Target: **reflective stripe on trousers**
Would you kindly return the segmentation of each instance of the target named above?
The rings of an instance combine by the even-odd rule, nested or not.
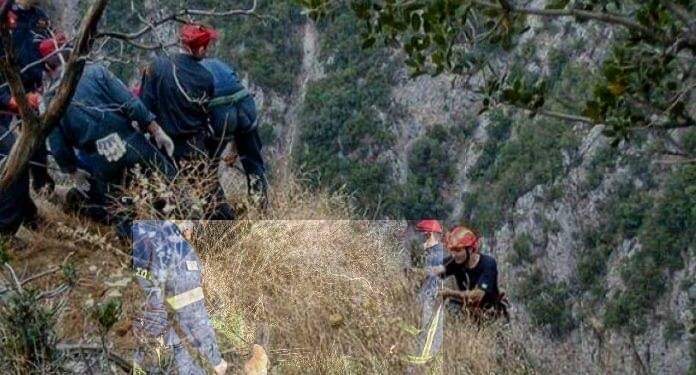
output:
[[[203,291],[201,287],[197,287],[186,292],[170,297],[166,299],[167,304],[174,310],[177,311],[189,305],[204,299]]]
[[[443,311],[443,304],[439,303],[436,312],[432,318],[425,337],[425,342],[419,355],[414,356],[410,355],[406,357],[407,362],[414,364],[424,364],[431,360],[440,348],[442,337],[437,338],[438,332],[441,336],[443,327],[441,322],[444,318]]]

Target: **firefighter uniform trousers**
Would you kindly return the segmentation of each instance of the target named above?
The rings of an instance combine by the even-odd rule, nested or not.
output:
[[[37,209],[30,195],[30,168],[20,174],[16,181],[12,184],[4,191],[0,192],[0,235],[14,235],[22,224],[33,224],[37,217]],[[4,116],[0,116],[0,168],[9,154],[16,138]]]
[[[145,293],[145,299],[142,311],[135,320],[134,327],[136,337],[143,338],[150,342],[158,341],[174,355],[174,368],[156,369],[183,374],[206,374],[205,368],[218,365],[222,360],[209,319],[205,304],[201,281],[200,262],[198,256],[173,223],[161,221],[138,221],[133,226],[134,251],[133,264],[138,282]],[[134,368],[144,372],[142,366],[147,348],[147,343],[143,342],[134,355]],[[195,352],[189,352],[189,348]]]
[[[407,362],[413,365],[423,365],[429,363],[437,354],[441,347],[443,339],[444,320],[445,310],[442,302],[437,293],[442,289],[442,280],[439,276],[433,275],[428,275],[419,292],[418,299],[421,309],[421,328],[418,335],[418,351],[413,355],[407,356]],[[441,243],[427,250],[425,263],[426,267],[431,267],[442,265],[444,254],[444,248]]]

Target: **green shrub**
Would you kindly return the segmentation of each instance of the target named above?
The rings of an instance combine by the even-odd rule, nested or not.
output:
[[[667,342],[673,342],[681,338],[685,330],[685,328],[683,324],[677,321],[673,317],[669,317],[666,322],[664,327],[663,336]]]
[[[551,337],[556,338],[562,338],[574,329],[577,325],[575,320],[572,315],[570,292],[568,285],[564,282],[557,283],[545,280],[541,271],[537,269],[531,272],[531,274],[520,282],[517,287],[517,296],[525,305],[533,323],[546,330]]]
[[[586,177],[587,190],[593,190],[599,187],[609,168],[615,165],[619,157],[619,153],[617,147],[606,146],[601,148],[600,148],[590,162],[588,173]]]
[[[253,17],[239,17],[227,18],[223,23],[214,18],[210,20],[222,33],[216,54],[222,59],[231,63],[242,73],[248,73],[253,81],[265,89],[269,89],[285,95],[291,95],[302,66],[302,44],[300,26],[306,21],[306,17],[301,13],[301,8],[292,2],[275,2],[266,1],[258,3],[258,13],[265,16],[261,19]],[[207,0],[200,2],[201,6],[211,8],[219,7],[219,1]]]
[[[360,39],[355,16],[351,11],[339,14],[330,24],[320,24],[322,40],[322,59],[334,61],[326,66],[326,77],[308,85],[304,105],[300,112],[299,141],[293,151],[294,161],[301,171],[310,176],[310,184],[315,187],[320,186],[331,189],[345,188],[352,193],[358,206],[372,214],[382,215],[391,212],[399,203],[397,185],[393,177],[393,166],[381,155],[393,146],[395,139],[391,126],[380,117],[379,110],[389,105],[391,80],[388,73],[387,54],[378,50],[364,50],[360,48]],[[424,147],[424,152],[430,150]]]
[[[645,332],[645,315],[653,309],[655,303],[665,294],[669,292],[667,272],[683,268],[683,255],[696,245],[696,240],[693,235],[693,230],[696,226],[696,166],[686,165],[680,167],[668,176],[663,195],[657,199],[654,206],[646,216],[639,232],[641,247],[621,267],[621,276],[626,288],[608,303],[605,320],[609,327],[623,327],[634,333]]]
[[[516,238],[513,244],[512,252],[510,253],[509,260],[513,266],[520,266],[526,263],[530,263],[534,261],[534,257],[532,255],[532,249],[533,245],[531,236],[525,232]]]
[[[455,179],[456,170],[454,165],[451,161],[455,158],[448,151],[453,140],[448,129],[442,125],[436,125],[423,136],[414,142],[408,157],[408,175],[406,183],[400,189],[398,211],[401,216],[414,219],[423,217],[444,218],[448,217],[451,208],[443,198],[443,191],[451,181]]]
[[[270,145],[275,144],[278,137],[278,132],[272,124],[263,122],[258,128],[259,136],[263,145]]]
[[[494,110],[489,113],[490,124],[487,129],[488,139],[483,146],[482,153],[469,173],[469,177],[476,180],[486,180],[490,179],[489,172],[496,159],[500,149],[509,138],[512,126],[512,119],[500,110]]]
[[[590,291],[596,297],[603,297],[605,290],[603,282],[605,278],[607,270],[607,263],[613,249],[611,245],[607,244],[602,244],[592,247],[584,248],[580,254],[577,263],[577,273],[580,289],[586,291]]]
[[[537,119],[530,122],[523,122],[518,125],[516,137],[509,140],[499,147],[490,147],[495,150],[488,156],[484,153],[484,159],[474,169],[472,176],[477,183],[473,192],[465,197],[464,220],[475,224],[484,234],[489,235],[502,224],[503,219],[509,218],[511,208],[517,199],[538,185],[551,183],[564,172],[563,161],[563,150],[576,148],[577,141],[570,128],[547,119]]]
[[[692,155],[696,155],[696,130],[692,129],[684,134],[682,141],[683,145],[683,149],[688,153]]]
[[[56,347],[58,340],[55,328],[57,321],[58,309],[41,302],[39,293],[33,290],[26,290],[20,293],[12,292],[4,303],[0,303],[0,372],[5,373],[55,373],[59,371],[60,357]]]

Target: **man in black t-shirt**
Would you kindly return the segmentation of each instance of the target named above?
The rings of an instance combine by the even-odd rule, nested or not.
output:
[[[434,271],[444,277],[454,276],[459,290],[444,290],[441,294],[452,299],[459,307],[463,304],[470,308],[487,310],[492,309],[505,314],[504,307],[501,303],[501,294],[498,287],[498,274],[496,261],[493,257],[479,253],[479,240],[473,231],[464,227],[455,227],[446,237],[446,245],[451,255],[445,259],[443,267],[436,267]]]

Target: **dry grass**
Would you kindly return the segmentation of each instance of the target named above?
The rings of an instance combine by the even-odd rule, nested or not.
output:
[[[403,329],[404,325],[418,326],[418,309],[414,299],[417,286],[403,274],[401,261],[405,256],[401,238],[406,222],[386,221],[345,220],[355,216],[340,194],[309,193],[294,181],[284,181],[283,190],[272,190],[273,215],[251,210],[247,214],[256,218],[231,222],[208,222],[200,232],[194,244],[203,260],[204,282],[209,306],[224,348],[245,357],[260,328],[266,325],[270,327],[269,352],[273,373],[361,374],[366,373],[384,374],[401,373],[405,370],[404,356],[412,352],[416,339]],[[533,372],[522,348],[499,323],[481,327],[470,322],[446,323],[442,358],[428,368],[428,372],[454,374],[525,373]]]
[[[271,362],[271,373],[294,374],[384,374],[403,373],[405,366],[402,358],[414,349],[415,339],[402,326],[418,326],[418,310],[414,301],[416,285],[403,274],[401,261],[404,257],[401,236],[405,223],[393,221],[361,221],[346,203],[346,197],[336,192],[308,192],[295,178],[283,177],[273,181],[270,197],[273,209],[268,212],[258,210],[243,199],[237,199],[236,206],[244,208],[246,218],[232,222],[205,222],[193,242],[203,261],[204,288],[219,342],[233,369],[239,371],[262,327],[268,326],[269,339],[266,346]],[[105,300],[112,289],[108,283],[129,273],[128,249],[119,243],[112,230],[64,213],[41,198],[42,213],[50,222],[42,230],[25,236],[25,249],[13,251],[15,265],[27,267],[28,274],[62,262],[70,253],[79,280],[65,296],[65,307],[58,316],[60,340],[97,342],[97,328],[85,306]],[[479,327],[470,322],[447,323],[441,359],[426,370],[430,373],[464,374],[531,373],[529,361],[517,340],[499,325]],[[124,313],[107,338],[112,346],[127,357],[136,344],[132,334],[130,318],[139,306],[137,288],[132,282],[123,292]],[[33,283],[36,288],[46,288],[61,282],[62,276],[56,275]],[[149,218],[150,203],[155,194],[148,200],[135,206],[141,217]],[[229,185],[228,193],[242,198],[246,191],[245,184]],[[131,191],[145,186],[136,184]]]
[[[403,230],[402,223],[393,221],[381,222],[341,220],[255,220],[230,223],[209,223],[195,244],[203,259],[205,287],[211,311],[222,334],[224,345],[244,353],[253,341],[258,327],[266,324],[270,326],[269,350],[274,372],[281,373],[381,374],[402,372],[406,369],[402,358],[412,350],[415,338],[401,328],[405,325],[417,325],[417,309],[414,298],[415,285],[403,277],[398,235]],[[436,372],[483,374],[502,372],[531,372],[524,354],[499,324],[480,328],[470,322],[447,323],[443,358],[429,369]]]

